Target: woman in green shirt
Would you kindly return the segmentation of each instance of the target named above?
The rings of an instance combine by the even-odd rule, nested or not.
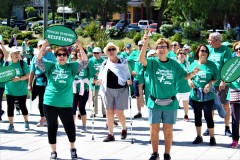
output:
[[[216,145],[216,141],[214,137],[214,123],[212,114],[214,99],[214,93],[215,91],[212,86],[219,78],[218,73],[217,67],[214,63],[214,62],[207,60],[209,53],[207,46],[203,45],[199,45],[196,51],[196,55],[195,59],[196,59],[191,65],[189,71],[191,71],[197,66],[201,71],[192,78],[192,80],[189,80],[189,84],[192,89],[191,88],[190,97],[192,102],[192,106],[194,111],[195,119],[195,124],[197,133],[197,137],[196,138],[193,142],[193,144],[199,144],[203,142],[202,135],[201,137],[202,115],[202,111],[203,109],[205,120],[206,120],[210,135],[210,141],[209,145],[212,146]]]
[[[77,159],[77,155],[75,147],[76,134],[75,125],[73,119],[72,109],[73,99],[73,89],[72,84],[75,77],[82,70],[87,67],[87,63],[88,59],[81,45],[79,40],[76,41],[76,44],[81,52],[82,60],[81,62],[73,62],[67,63],[69,55],[68,51],[66,47],[60,47],[56,48],[54,55],[56,55],[57,63],[46,61],[42,58],[42,54],[46,51],[46,47],[50,44],[45,40],[42,45],[42,47],[37,57],[37,61],[36,63],[39,69],[45,72],[48,81],[44,95],[44,110],[45,116],[47,120],[48,126],[48,137],[50,145],[52,150],[51,155],[51,159],[57,159],[56,144],[56,138],[58,126],[58,115],[62,122],[70,143],[71,151],[70,149],[72,159]]]

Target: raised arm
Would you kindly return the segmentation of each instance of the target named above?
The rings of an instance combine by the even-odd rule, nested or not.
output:
[[[6,50],[4,46],[4,40],[1,41],[1,46],[4,56],[4,60],[7,61],[8,57],[7,51]]]
[[[44,40],[44,41],[40,50],[40,51],[37,56],[36,63],[37,67],[43,72],[45,72],[45,68],[44,63],[42,60],[43,55],[46,51],[46,48],[49,44],[47,40]]]
[[[78,72],[79,72],[87,67],[88,63],[88,58],[82,46],[81,45],[80,40],[77,39],[75,43],[80,52],[82,59],[82,60],[79,64],[78,68]]]
[[[146,53],[147,48],[149,43],[149,34],[148,36],[149,31],[147,30],[145,30],[144,37],[143,36],[144,43],[142,48],[140,52],[139,61],[144,65],[142,66],[147,66]]]

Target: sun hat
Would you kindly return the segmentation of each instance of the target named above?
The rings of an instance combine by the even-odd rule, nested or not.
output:
[[[145,44],[144,43],[144,41],[140,40],[142,41],[138,41],[138,46],[141,45]]]
[[[118,54],[119,50],[119,47],[114,44],[115,43],[109,42],[105,47],[103,50],[106,55],[108,49],[111,47],[117,48],[116,49]]]
[[[156,53],[156,50],[152,49],[147,52],[147,57],[148,57]]]
[[[101,48],[99,47],[95,47],[93,50],[93,52],[99,52],[97,53],[102,52]]]

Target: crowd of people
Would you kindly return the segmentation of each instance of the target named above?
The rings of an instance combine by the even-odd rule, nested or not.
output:
[[[160,126],[162,122],[165,145],[164,160],[171,160],[170,156],[173,138],[173,128],[176,121],[180,100],[183,104],[184,114],[183,121],[189,121],[189,105],[193,108],[194,120],[196,131],[196,138],[192,143],[197,145],[203,142],[202,134],[202,111],[207,124],[207,129],[203,134],[205,136],[210,135],[209,146],[218,145],[214,136],[214,118],[213,114],[216,96],[221,103],[220,107],[224,108],[225,114],[224,120],[225,124],[224,135],[232,137],[231,148],[237,148],[239,140],[240,102],[240,78],[230,83],[226,83],[220,79],[220,72],[225,62],[234,57],[240,57],[240,42],[236,42],[233,46],[233,51],[228,47],[221,44],[221,33],[215,32],[210,34],[207,45],[203,44],[198,46],[195,52],[191,51],[191,47],[186,44],[182,46],[176,41],[172,42],[164,38],[158,39],[152,47],[150,44],[150,38],[147,30],[142,38],[137,44],[137,48],[133,49],[131,44],[126,44],[122,53],[116,44],[109,42],[103,49],[95,46],[94,41],[84,49],[78,39],[73,46],[63,47],[57,47],[53,52],[47,40],[39,40],[37,47],[38,53],[34,56],[33,49],[26,38],[22,45],[22,50],[17,49],[16,34],[11,40],[9,55],[4,46],[4,41],[1,42],[0,57],[0,66],[12,66],[16,71],[16,76],[10,82],[0,83],[0,121],[4,112],[2,105],[2,98],[5,91],[7,103],[7,113],[9,124],[7,132],[12,134],[15,130],[14,125],[14,108],[17,101],[24,119],[25,130],[31,129],[28,122],[28,110],[26,106],[27,95],[29,90],[33,101],[38,96],[40,119],[36,127],[47,127],[49,143],[52,151],[50,159],[57,159],[57,149],[56,142],[59,116],[69,140],[71,159],[77,159],[77,151],[75,146],[76,134],[76,118],[81,119],[82,123],[80,127],[81,132],[88,132],[86,104],[92,105],[92,118],[99,116],[98,112],[101,105],[101,113],[106,122],[108,133],[103,142],[115,141],[114,130],[114,125],[118,125],[114,117],[115,113],[122,127],[121,139],[126,139],[128,132],[124,110],[128,109],[129,103],[129,96],[136,98],[138,111],[132,118],[142,118],[141,107],[148,106],[148,119],[150,127],[150,136],[152,148],[151,160],[159,159],[158,151]],[[230,120],[232,114],[232,133],[230,129]],[[101,55],[106,53],[106,59]],[[26,58],[27,62],[22,60]],[[98,95],[100,98],[100,105]]]

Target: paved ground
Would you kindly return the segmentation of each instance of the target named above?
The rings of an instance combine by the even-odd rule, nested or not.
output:
[[[94,140],[92,140],[91,119],[89,116],[91,112],[88,106],[87,108],[88,118],[88,133],[80,133],[79,129],[77,129],[77,135],[76,146],[79,159],[110,159],[114,160],[123,159],[149,159],[151,152],[151,146],[149,142],[149,126],[147,120],[147,109],[143,107],[143,119],[133,120],[133,128],[132,137],[129,130],[127,140],[120,140],[120,135],[121,127],[117,126],[114,128],[116,141],[107,143],[102,142],[107,133],[105,125],[106,120],[100,116],[95,118],[94,136]],[[203,137],[204,143],[197,145],[193,145],[192,142],[196,135],[194,124],[192,108],[189,112],[190,121],[188,122],[183,121],[183,109],[180,109],[178,113],[178,119],[176,124],[174,127],[174,141],[171,152],[172,160],[240,160],[240,150],[230,148],[231,138],[223,135],[224,129],[223,119],[216,115],[215,118],[215,134],[217,145],[212,147],[208,145],[209,141],[209,137]],[[0,123],[0,160],[33,160],[37,159],[42,160],[49,159],[50,153],[50,149],[47,138],[47,127],[36,127],[37,122],[39,119],[39,115],[37,107],[37,102],[35,101],[32,108],[31,114],[29,117],[31,131],[24,131],[24,125],[22,116],[16,115],[14,124],[16,132],[10,134],[5,132],[8,126],[6,113],[3,117],[4,123]],[[63,127],[60,122],[57,140],[57,150],[59,159],[70,159],[69,146],[67,137],[65,134]],[[159,152],[162,160],[164,151],[163,142],[164,144],[162,131],[160,134],[160,139]],[[134,98],[132,101],[132,113],[136,113],[136,102]],[[128,125],[130,129],[130,110],[127,110],[126,113]],[[6,103],[4,100],[3,105],[4,110],[6,111]],[[205,131],[206,125],[204,120],[203,128]],[[78,119],[77,123],[78,127],[81,123]],[[131,144],[131,140],[133,138],[135,144]],[[27,103],[29,108],[29,100]]]

